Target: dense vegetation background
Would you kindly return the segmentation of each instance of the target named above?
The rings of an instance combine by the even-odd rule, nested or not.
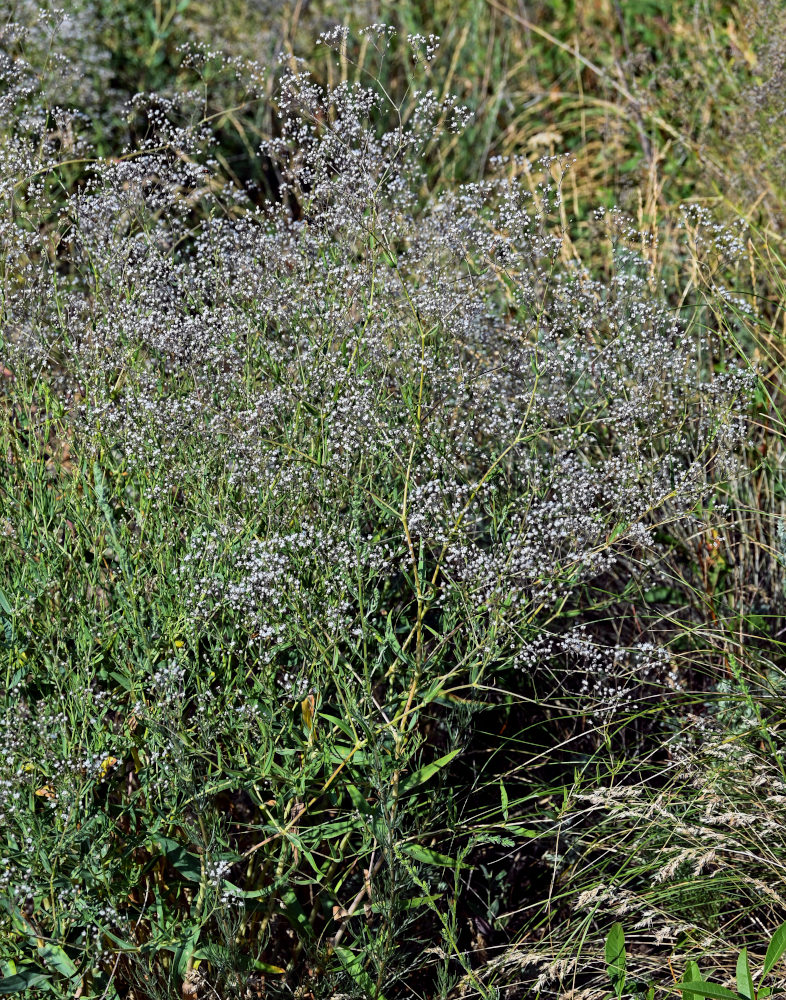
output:
[[[786,917],[784,719],[784,452],[786,13],[780,0],[728,4],[698,0],[287,2],[75,0],[60,7],[23,0],[0,14],[0,677],[0,992],[69,997],[599,997],[608,995],[604,941],[616,921],[626,928],[630,981],[674,994],[688,962],[730,984],[741,947],[760,965],[769,935]]]

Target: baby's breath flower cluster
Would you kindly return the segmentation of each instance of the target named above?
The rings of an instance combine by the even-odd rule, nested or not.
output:
[[[61,236],[73,273],[67,308],[48,309],[27,284],[6,299],[10,331],[6,363],[21,371],[35,361],[50,368],[85,449],[110,439],[132,467],[148,469],[150,502],[161,506],[177,491],[185,503],[193,480],[219,476],[240,498],[260,497],[265,521],[242,500],[233,523],[220,523],[221,542],[185,552],[178,572],[195,621],[223,606],[275,640],[296,603],[330,630],[359,628],[359,604],[344,581],[356,572],[379,582],[417,571],[420,611],[459,605],[470,614],[488,613],[506,629],[563,600],[577,584],[613,570],[624,553],[646,560],[658,522],[687,515],[713,488],[707,471],[728,476],[745,433],[744,408],[756,377],[731,365],[712,375],[703,359],[722,356],[713,334],[688,335],[632,252],[619,249],[617,272],[606,282],[563,263],[561,231],[552,218],[560,203],[559,163],[518,161],[497,164],[500,178],[468,185],[421,202],[421,152],[437,130],[457,120],[453,100],[422,94],[406,125],[374,88],[343,83],[326,92],[303,71],[285,71],[279,88],[280,134],[259,149],[279,170],[279,201],[241,208],[218,187],[206,127],[177,124],[177,105],[158,99],[144,104],[150,135],[116,162],[99,161],[61,216],[69,220]]]

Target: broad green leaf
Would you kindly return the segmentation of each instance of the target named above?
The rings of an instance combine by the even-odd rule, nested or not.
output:
[[[177,971],[178,977],[182,978],[186,973],[190,960],[192,959],[198,943],[201,932],[201,925],[197,924],[192,927],[191,932],[183,943],[175,952],[175,964]]]
[[[743,948],[738,958],[736,968],[736,979],[737,989],[740,994],[748,1000],[753,1000],[754,994],[754,988],[747,955],[747,949]]]
[[[30,969],[21,970],[15,974],[0,979],[0,995],[9,995],[21,992],[51,978],[45,974]]]
[[[372,814],[374,810],[360,791],[354,784],[346,783],[345,787],[352,801],[353,805],[360,813],[368,815]]]
[[[0,608],[4,613],[10,617],[14,615],[11,607],[4,595],[0,589]]]
[[[416,787],[426,782],[436,773],[450,762],[461,750],[456,749],[428,765],[415,771],[404,780],[399,783],[398,792],[399,796],[407,793]]]
[[[45,964],[49,968],[53,969],[69,979],[73,980],[79,977],[78,969],[66,953],[60,946],[50,942],[46,942],[38,946],[38,953],[40,958]]]
[[[697,964],[695,961],[688,961],[686,967],[682,982],[702,982],[703,979]],[[697,996],[686,989],[681,985],[683,1000],[698,1000]]]
[[[738,1000],[740,995],[717,984],[699,981],[682,982],[681,987],[683,994],[683,998],[688,993],[701,997],[710,998],[713,1000]]]
[[[356,738],[351,726],[347,721],[339,718],[326,712],[321,712],[320,715],[324,720],[329,722],[341,731],[345,733],[349,738],[353,740]]]
[[[353,816],[349,819],[337,820],[337,821],[320,825],[319,830],[320,839],[329,840],[343,836],[351,830],[359,828],[361,821],[358,816]]]
[[[605,957],[607,965],[607,971],[612,979],[617,979],[624,974],[626,966],[626,956],[624,936],[624,931],[621,923],[617,922],[611,928],[605,942]]]
[[[301,935],[307,938],[313,937],[313,930],[303,909],[296,896],[295,891],[291,888],[283,894],[282,899],[288,916],[292,925],[300,931]]]
[[[615,541],[629,528],[629,522],[622,522],[613,528],[608,538],[608,543],[611,543]]]
[[[5,645],[10,648],[13,644],[14,636],[14,631],[9,611],[8,617],[0,615],[0,624],[2,627]],[[2,598],[2,592],[0,592],[0,598]]]
[[[78,969],[62,947],[53,942],[43,941],[16,905],[5,902],[4,907],[11,917],[12,923],[16,930],[26,937],[30,945],[36,948],[40,959],[44,962],[47,968],[51,968],[67,978],[73,981],[79,978]]]
[[[786,950],[786,921],[777,928],[772,937],[766,952],[762,975],[766,976],[772,969],[779,960]]]
[[[198,857],[190,854],[179,844],[171,839],[158,835],[153,838],[154,843],[158,846],[178,873],[188,880],[197,882],[201,881],[201,865]]]

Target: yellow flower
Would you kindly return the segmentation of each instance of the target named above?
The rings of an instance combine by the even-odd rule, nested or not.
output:
[[[100,766],[100,779],[103,780],[106,778],[108,771],[118,763],[118,759],[113,756],[107,756],[102,762]]]

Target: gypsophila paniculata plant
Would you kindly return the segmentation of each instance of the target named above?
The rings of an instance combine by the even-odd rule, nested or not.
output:
[[[588,746],[610,745],[616,722],[690,685],[672,616],[614,632],[610,605],[675,586],[667,558],[679,533],[702,538],[734,517],[715,510],[723,486],[740,475],[758,378],[717,325],[692,323],[642,249],[643,234],[619,212],[596,217],[612,265],[600,276],[565,229],[566,156],[494,158],[486,180],[429,189],[428,156],[469,125],[471,113],[442,89],[410,91],[400,103],[362,73],[325,86],[292,54],[264,66],[235,58],[223,66],[249,103],[270,98],[275,124],[251,152],[274,197],[228,171],[198,77],[215,52],[184,58],[194,83],[170,94],[139,94],[126,105],[129,145],[98,156],[83,115],[47,103],[40,74],[15,51],[0,58],[1,409],[0,520],[9,558],[0,580],[7,684],[0,737],[4,975],[82,997],[138,992],[248,996],[250,988],[313,989],[314,995],[403,996],[417,976],[491,997],[499,984],[476,973],[460,939],[464,865],[473,852],[513,849],[555,831],[556,812],[522,827],[502,785],[504,819],[478,820],[489,785],[469,747],[472,718],[510,695],[530,699],[548,719],[582,715]],[[549,862],[552,879],[585,849],[582,833],[599,808],[623,830],[645,813],[665,829],[651,844],[667,880],[687,866],[699,873],[724,866],[732,817],[708,800],[701,821],[677,816],[635,786],[626,798],[604,787],[587,793]],[[577,906],[625,906],[665,936],[657,892],[629,898],[605,886]],[[414,34],[407,41],[418,60],[436,59],[438,39]],[[394,33],[374,24],[361,37],[384,57]],[[731,779],[704,761],[694,780],[720,790]],[[745,244],[727,227],[713,244],[726,261]],[[446,780],[461,765],[473,776],[467,793],[452,793]],[[319,45],[345,52],[347,31],[326,30]],[[675,743],[674,767],[689,768],[687,744]],[[756,759],[734,759],[728,766],[758,775]]]

